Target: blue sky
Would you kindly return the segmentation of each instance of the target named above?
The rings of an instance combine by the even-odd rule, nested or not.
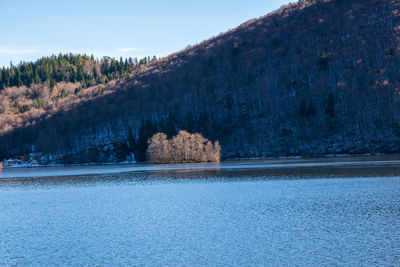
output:
[[[0,66],[8,66],[11,60],[15,65],[21,61],[30,61],[41,57],[60,53],[80,53],[93,54],[97,57],[109,56],[114,57],[141,57],[149,55],[165,56],[182,49],[189,45],[193,45],[227,30],[231,29],[252,18],[259,17],[288,3],[288,0],[204,0],[200,1],[170,0],[108,0],[0,0]]]

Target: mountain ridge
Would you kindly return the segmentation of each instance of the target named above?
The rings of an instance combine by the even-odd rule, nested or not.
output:
[[[116,82],[117,89],[84,104],[78,104],[68,111],[60,110],[50,118],[41,120],[34,125],[18,129],[0,136],[0,157],[8,157],[31,152],[39,152],[57,156],[60,161],[77,162],[120,160],[139,149],[140,129],[146,132],[145,137],[156,131],[163,130],[177,131],[181,129],[200,132],[207,138],[221,141],[223,157],[287,156],[291,155],[318,156],[326,154],[400,153],[399,82],[398,76],[399,54],[398,48],[399,14],[399,4],[395,1],[351,1],[331,0],[290,4],[261,18],[251,20],[230,31],[157,61],[127,79]]]

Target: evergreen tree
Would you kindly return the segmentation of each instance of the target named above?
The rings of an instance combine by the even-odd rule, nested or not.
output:
[[[135,154],[135,158],[138,160],[136,161],[142,162],[146,160],[147,141],[148,137],[147,137],[145,120],[143,118],[139,130],[138,135],[138,139],[137,148]]]
[[[97,70],[95,65],[93,68],[93,72],[92,70],[93,74],[93,76],[96,80],[98,77],[98,75]]]
[[[194,129],[195,125],[195,121],[194,121],[192,113],[189,111],[186,115],[184,125],[184,129],[190,132],[192,132],[196,129]]]
[[[55,80],[53,78],[49,78],[49,83],[48,81],[49,84],[49,86],[52,90],[56,84]]]
[[[77,70],[77,81],[80,82],[81,82],[85,80],[83,71],[82,67],[79,66]]]
[[[127,140],[128,142],[129,152],[134,152],[136,150],[137,146],[136,141],[133,134],[132,128],[129,125],[128,130],[128,140]]]
[[[172,138],[176,133],[175,121],[176,121],[175,115],[170,111],[166,122],[165,129],[165,133],[166,133],[168,138]]]
[[[234,57],[238,56],[239,52],[239,48],[237,42],[234,42],[232,48],[231,53],[233,57]]]
[[[331,94],[329,94],[326,106],[325,112],[329,117],[333,118],[335,114],[335,102],[334,97],[332,92],[329,93]]]
[[[300,105],[299,112],[301,117],[305,117],[307,113],[307,111],[306,104],[304,100],[302,100]]]
[[[316,114],[316,109],[312,102],[310,102],[307,108],[307,112],[308,116],[315,116]]]
[[[320,56],[317,62],[317,63],[321,70],[327,70],[328,68],[328,58],[327,54],[323,51]]]

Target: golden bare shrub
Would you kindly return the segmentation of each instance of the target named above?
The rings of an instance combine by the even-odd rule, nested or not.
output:
[[[166,164],[169,163],[182,163],[205,162],[220,162],[220,154],[221,148],[217,140],[214,144],[198,133],[192,134],[186,131],[182,130],[177,135],[168,141],[166,134],[162,133],[156,133],[148,142],[147,156],[150,163]]]

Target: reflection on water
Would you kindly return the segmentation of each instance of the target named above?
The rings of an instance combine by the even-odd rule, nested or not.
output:
[[[399,158],[393,157],[369,158],[348,158],[344,159],[249,161],[225,162],[218,165],[201,164],[165,166],[146,165],[52,168],[4,170],[0,182],[0,266],[19,265],[69,265],[111,266],[140,265],[270,265],[276,266],[292,265],[372,265],[395,266],[400,264],[400,169]],[[46,172],[52,175],[44,176],[38,175]]]
[[[137,164],[129,165],[83,166],[59,167],[25,168],[5,169],[0,175],[0,188],[22,186],[69,185],[88,185],[108,183],[116,184],[123,183],[133,184],[137,183],[187,179],[210,180],[217,179],[242,180],[269,179],[304,179],[327,178],[374,177],[383,177],[400,176],[400,156],[384,156],[380,157],[363,157],[308,159],[255,160],[227,161],[218,164],[214,163],[186,164],[164,165]]]

